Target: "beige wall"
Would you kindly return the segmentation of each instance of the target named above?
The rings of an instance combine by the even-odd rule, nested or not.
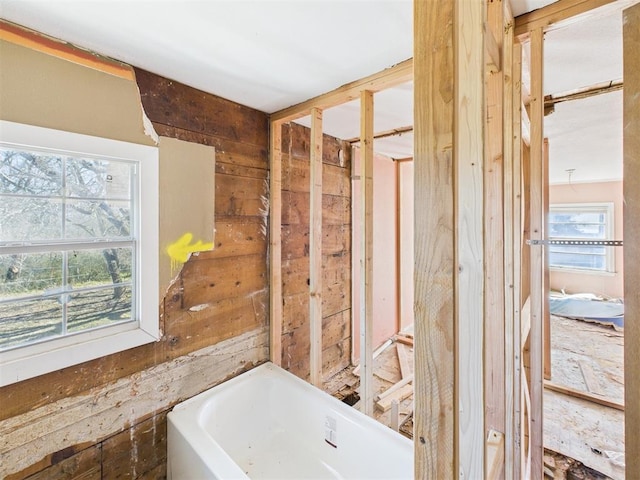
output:
[[[612,182],[553,185],[549,187],[549,196],[550,204],[577,203],[612,202],[614,206],[614,239],[623,239],[623,214],[622,181]],[[550,270],[550,286],[552,290],[564,290],[568,293],[582,293],[586,292],[618,298],[623,298],[623,251],[621,247],[615,247],[615,274],[561,272],[556,270]]]

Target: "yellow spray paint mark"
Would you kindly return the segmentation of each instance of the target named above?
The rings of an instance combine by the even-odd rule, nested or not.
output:
[[[167,247],[167,253],[170,257],[172,270],[177,269],[180,264],[184,264],[192,253],[210,250],[213,248],[213,242],[208,243],[204,243],[200,240],[192,244],[193,234],[191,233],[186,233],[176,241]]]

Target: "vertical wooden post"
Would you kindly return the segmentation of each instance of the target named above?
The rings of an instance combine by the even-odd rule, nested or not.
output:
[[[501,404],[499,424],[504,425],[504,348],[484,348],[485,344],[495,347],[495,343],[486,343],[494,340],[501,346],[504,341],[504,330],[502,242],[502,214],[501,153],[490,158],[484,150],[486,109],[484,29],[487,11],[484,1],[455,0],[453,42],[454,50],[453,154],[454,164],[452,175],[454,190],[454,291],[455,345],[454,349],[455,377],[455,406],[458,410],[456,436],[457,478],[462,479],[482,478],[485,472],[486,430],[491,402],[486,387],[492,374],[495,388],[502,393],[502,397],[493,399]],[[487,247],[492,247],[495,263],[495,276],[489,273],[489,259]],[[493,312],[486,307],[492,297],[499,307]],[[494,184],[493,176],[486,172],[489,167],[499,172]],[[494,198],[488,197],[487,192],[494,185],[497,191]],[[487,350],[501,352],[495,357],[484,355]],[[491,337],[491,332],[500,332],[499,337]],[[501,108],[502,97],[496,99]],[[502,8],[498,16],[502,20]],[[496,147],[501,152],[502,144]],[[495,216],[500,219],[494,223]]]
[[[414,347],[415,367],[414,397],[415,403],[414,419],[415,479],[449,479],[457,477],[455,433],[457,410],[454,403],[454,374],[455,368],[454,345],[454,264],[453,161],[452,155],[453,135],[453,92],[454,76],[452,34],[454,0],[434,2],[414,0],[414,186],[415,222],[414,327],[415,343]]]
[[[543,265],[545,265],[543,276],[543,298],[542,307],[543,329],[543,373],[544,379],[550,380],[552,375],[551,362],[551,329],[549,305],[550,281],[548,265],[548,246],[543,246]],[[548,212],[549,214],[549,142],[547,138],[543,139],[543,160],[542,164],[543,174],[543,183],[542,187],[543,203],[543,220],[544,236],[546,239]]]
[[[414,1],[414,95],[415,241],[415,411],[414,426],[416,478],[482,478],[484,474],[483,329],[483,238],[484,70],[484,1],[444,0],[438,2]]]
[[[364,310],[361,315],[360,338],[360,350],[361,354],[360,367],[360,390],[362,410],[366,415],[373,415],[374,408],[373,387],[373,251],[373,173],[374,111],[373,92],[365,90],[361,92],[361,126],[360,135],[361,155],[362,203],[364,217],[363,222],[362,249],[363,263],[361,271],[364,289],[362,293],[361,300]]]
[[[520,454],[513,454],[516,447],[516,434],[514,384],[518,383],[516,377],[516,349],[520,347],[515,341],[516,314],[515,287],[516,262],[520,260],[515,255],[515,234],[521,225],[515,223],[516,217],[515,210],[516,204],[514,200],[517,190],[515,184],[514,146],[513,97],[514,84],[513,65],[513,21],[508,2],[504,2],[502,9],[503,21],[502,49],[503,83],[503,179],[504,206],[503,211],[504,247],[503,251],[504,273],[504,369],[504,390],[505,396],[504,425],[504,478],[516,478],[513,473]]]
[[[281,176],[282,150],[282,124],[278,122],[270,122],[270,145],[269,160],[270,168],[269,237],[269,270],[270,302],[270,360],[277,365],[281,365],[282,349],[282,292],[281,237],[281,191],[282,187]]]
[[[522,250],[522,158],[521,113],[522,48],[521,44],[512,42],[511,72],[512,82],[512,101],[511,105],[512,115],[511,138],[506,139],[512,143],[511,151],[512,155],[512,237],[513,253],[512,257],[513,265],[511,282],[513,282],[512,303],[513,312],[511,336],[513,342],[511,356],[506,352],[508,368],[507,377],[512,379],[512,389],[506,388],[506,395],[511,396],[507,401],[507,414],[505,478],[522,479],[522,453],[523,449],[522,426],[524,420],[523,415],[522,367],[521,310],[522,305],[521,296]]]
[[[640,235],[640,109],[637,102],[640,97],[640,12],[640,4],[629,8],[623,12],[624,92],[623,122],[624,152],[624,267],[625,317],[629,319],[625,324],[624,374],[625,378],[625,458],[627,478],[632,478],[635,473],[640,472],[640,432],[638,428],[640,424],[640,374],[640,348],[640,321],[640,296],[637,289],[640,284],[640,271],[637,260],[640,256],[640,243],[637,239]]]
[[[543,479],[543,340],[544,336],[543,325],[544,264],[543,245],[532,245],[530,249],[531,255],[531,319],[530,342],[531,424],[530,440],[531,450],[531,479]],[[544,102],[543,85],[543,32],[541,27],[531,31],[531,91],[530,114],[531,127],[530,176],[531,188],[530,192],[531,224],[530,238],[543,240],[545,232],[544,226],[543,197],[544,179],[543,164],[544,160],[543,113]]]
[[[507,160],[503,155],[505,133],[503,113],[504,109],[504,60],[501,69],[487,74],[486,84],[487,114],[485,136],[484,191],[484,268],[485,282],[484,297],[485,341],[484,358],[485,362],[484,377],[484,392],[486,405],[485,422],[485,435],[492,430],[505,434],[505,363],[506,359],[504,348],[496,348],[495,345],[505,345],[505,250],[505,237],[504,212],[505,202],[503,169]],[[487,2],[487,35],[494,37],[498,50],[502,53],[504,38],[504,10],[501,0]]]
[[[310,230],[309,234],[310,258],[309,297],[310,319],[310,378],[313,385],[321,388],[323,379],[322,374],[322,247],[322,158],[323,152],[322,147],[323,143],[322,112],[319,108],[312,108],[311,113],[310,171]]]

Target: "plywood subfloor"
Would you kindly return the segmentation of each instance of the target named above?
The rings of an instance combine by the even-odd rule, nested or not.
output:
[[[544,398],[544,444],[546,448],[575,459],[589,467],[614,479],[624,479],[624,468],[617,457],[624,452],[624,412],[545,389]],[[576,320],[552,316],[551,329],[552,383],[587,392],[599,394],[623,404],[624,388],[623,365],[624,334],[611,328]]]

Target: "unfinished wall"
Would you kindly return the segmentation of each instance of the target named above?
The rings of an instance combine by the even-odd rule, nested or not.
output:
[[[268,359],[267,311],[268,293],[266,270],[267,170],[268,121],[265,114],[140,70],[135,71],[143,105],[159,135],[212,146],[216,148],[215,211],[216,242],[214,251],[200,253],[189,260],[161,303],[161,328],[164,334],[159,341],[5,387],[0,390],[0,476],[8,479],[31,478],[164,478],[166,471],[166,413],[174,404]],[[11,66],[19,71],[27,91],[40,91],[48,85],[63,84],[70,78],[58,78],[57,69],[64,61],[38,52],[32,71],[23,64]],[[41,109],[36,105],[22,121],[35,124],[50,106],[45,98]],[[70,89],[91,90],[91,84],[71,84]],[[87,120],[93,124],[106,120],[96,115]],[[93,95],[100,97],[105,92],[93,90]],[[184,168],[188,168],[189,158],[183,158]],[[52,112],[62,118],[64,110]],[[203,198],[202,202],[214,202],[214,198]],[[22,58],[32,57],[26,49]],[[8,68],[3,55],[3,72]]]
[[[623,289],[623,250],[619,247],[614,247],[615,263],[615,273],[565,272],[555,269],[550,269],[550,287],[554,290],[564,290],[568,293],[592,293],[617,298],[623,298],[624,294]],[[577,203],[591,203],[610,202],[614,204],[614,240],[623,238],[623,204],[622,181],[614,182],[584,183],[575,184],[551,185],[549,191],[550,204]]]
[[[282,366],[302,378],[308,378],[310,370],[309,362],[310,342],[309,319],[309,249],[310,131],[305,127],[293,123],[282,126],[282,250],[283,314]],[[322,346],[323,378],[328,378],[350,364],[351,348],[351,190],[350,182],[351,168],[349,144],[325,135],[323,145],[322,292],[322,311],[323,319]]]

